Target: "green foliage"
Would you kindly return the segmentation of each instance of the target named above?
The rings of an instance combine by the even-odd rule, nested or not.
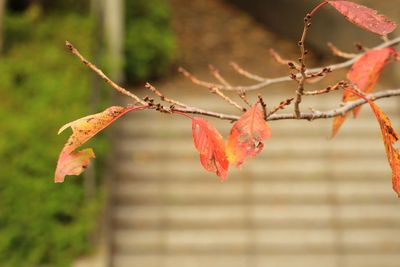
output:
[[[131,0],[126,2],[126,31],[125,50],[126,56],[125,71],[128,81],[134,82],[156,77],[165,74],[174,59],[175,51],[175,41],[169,23],[169,11],[165,0]]]
[[[53,13],[64,13],[72,11],[82,13],[82,14],[86,13],[89,9],[90,4],[90,0],[41,0],[37,1],[27,0],[8,0],[7,3],[7,7],[9,11],[14,12],[22,12],[31,7],[32,3],[38,6],[42,9],[48,14]]]
[[[32,9],[28,14],[8,17],[6,23],[7,31],[8,49],[0,61],[0,97],[1,101],[0,110],[0,229],[0,267],[68,266],[73,258],[88,250],[88,237],[96,222],[95,217],[99,208],[98,198],[91,201],[85,200],[82,177],[69,177],[69,181],[61,185],[53,183],[53,176],[58,154],[67,138],[55,135],[61,125],[91,112],[89,108],[89,72],[64,49],[64,41],[68,38],[87,55],[91,25],[88,19],[72,15],[38,18],[32,15]],[[97,152],[103,151],[97,140],[94,146]]]

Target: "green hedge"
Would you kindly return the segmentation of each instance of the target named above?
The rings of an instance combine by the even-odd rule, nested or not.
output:
[[[175,40],[169,24],[170,19],[168,6],[165,0],[127,0],[125,4],[126,31],[125,48],[125,72],[128,82],[135,82],[157,77],[164,75],[167,71],[174,59],[175,53]]]
[[[53,184],[53,176],[58,154],[68,137],[68,133],[57,137],[57,130],[62,124],[88,114],[89,109],[89,73],[77,59],[72,57],[64,47],[64,41],[68,38],[87,55],[90,43],[91,27],[89,19],[72,14],[54,17],[42,17],[37,10],[29,10],[25,15],[9,15],[6,20],[7,46],[5,55],[0,58],[0,174],[0,267],[9,267],[68,266],[74,258],[88,250],[89,246],[88,238],[96,223],[96,215],[99,208],[99,198],[91,201],[85,200],[82,177],[68,177],[64,184]],[[100,157],[104,147],[97,138],[94,148]]]

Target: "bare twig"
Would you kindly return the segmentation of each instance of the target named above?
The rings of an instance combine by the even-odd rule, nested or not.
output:
[[[265,81],[267,79],[262,77],[251,73],[242,68],[241,66],[234,62],[230,62],[230,64],[235,71],[247,78],[261,82]]]
[[[295,69],[300,70],[300,66],[296,63],[291,60],[283,59],[280,55],[280,54],[275,51],[275,50],[271,48],[269,51],[273,59],[278,63],[282,65],[288,65],[291,69]]]
[[[246,105],[250,107],[252,106],[248,99],[247,100],[246,91],[240,91],[239,90],[238,95],[242,100],[245,104],[248,104]]]
[[[349,53],[342,51],[330,42],[328,42],[327,45],[331,50],[332,53],[336,56],[347,59],[351,59],[357,56],[358,54],[353,53]]]
[[[188,71],[185,69],[179,66],[178,71],[181,73],[186,77],[190,79],[193,83],[207,88],[216,87],[220,88],[223,87],[227,87],[225,86],[213,83],[202,81],[200,80]]]
[[[333,86],[330,86],[324,89],[320,90],[310,91],[304,92],[304,95],[319,95],[329,93],[329,92],[344,88],[346,86],[346,82],[345,81],[341,81],[339,82]]]
[[[210,63],[209,68],[211,73],[219,82],[225,86],[232,86],[225,80],[227,79],[223,78],[218,69],[217,69],[212,65]]]
[[[264,120],[266,120],[268,116],[267,113],[267,106],[263,99],[261,95],[258,95],[258,98],[262,108],[264,117]]]
[[[149,83],[148,82],[145,84],[145,88],[149,89],[151,91],[159,97],[160,97],[161,100],[171,104],[174,105],[184,107],[188,107],[187,105],[183,103],[178,101],[164,96],[162,93]]]
[[[291,103],[294,99],[295,98],[290,98],[288,99],[287,99],[283,101],[282,101],[274,108],[267,114],[267,118],[271,116],[273,114],[291,104]]]
[[[230,98],[224,94],[216,87],[212,87],[208,90],[210,90],[210,92],[215,94],[219,96],[232,105],[238,109],[243,112],[247,111],[246,110],[245,108],[241,106]]]
[[[82,56],[80,53],[70,42],[66,41],[65,45],[73,55],[77,56],[82,62],[99,76],[108,84],[114,89],[123,94],[134,99],[136,102],[141,104],[142,105],[147,105],[145,101],[141,100],[139,97],[120,86],[107,77],[101,70],[92,63]]]

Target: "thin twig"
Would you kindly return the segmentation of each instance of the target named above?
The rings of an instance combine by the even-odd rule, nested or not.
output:
[[[326,88],[321,90],[309,91],[304,92],[304,95],[319,95],[328,93],[332,91],[337,91],[335,90],[341,89],[345,87],[346,87],[346,85],[345,81],[341,81],[339,82],[333,86],[330,86]]]
[[[300,70],[300,66],[296,63],[291,60],[283,59],[280,55],[280,54],[275,51],[275,50],[271,48],[269,51],[273,59],[279,64],[284,65],[288,65],[291,69],[295,69]]]
[[[255,80],[261,82],[265,81],[267,79],[255,74],[253,74],[249,72],[244,69],[238,64],[234,62],[230,62],[230,64],[235,71],[239,74],[249,79]]]
[[[246,91],[240,91],[239,90],[238,95],[246,105],[250,107],[252,106],[248,99],[247,98]]]
[[[176,100],[166,97],[157,89],[149,83],[148,82],[145,84],[145,88],[149,89],[151,91],[159,97],[160,97],[161,100],[171,104],[174,105],[183,107],[187,107],[189,106],[185,104]]]
[[[231,85],[227,82],[225,78],[223,78],[218,69],[217,69],[212,65],[210,63],[209,68],[211,73],[219,82],[225,86],[226,86],[230,87]]]
[[[226,101],[231,105],[235,107],[241,111],[243,112],[247,111],[245,110],[247,109],[241,106],[230,98],[224,94],[216,87],[213,87],[209,89],[211,93],[213,93],[219,96]]]
[[[264,120],[266,120],[268,116],[267,113],[267,106],[263,99],[261,95],[258,95],[258,98],[262,108],[263,112]]]
[[[190,79],[193,83],[207,88],[216,87],[220,88],[225,86],[213,83],[207,82],[200,80],[188,71],[185,69],[179,66],[178,71],[181,73],[186,77]]]
[[[139,98],[139,97],[120,86],[107,77],[98,67],[89,61],[80,54],[80,53],[70,42],[66,41],[65,45],[73,55],[77,56],[82,62],[99,76],[108,84],[114,89],[123,94],[134,99],[134,100],[142,105],[147,105],[147,103]]]
[[[285,99],[287,100],[282,101],[274,108],[268,113],[267,114],[267,118],[269,117],[278,111],[285,108],[287,106],[291,104],[291,102],[295,99],[293,98],[288,98],[290,99]]]
[[[352,53],[348,53],[341,50],[334,45],[330,42],[328,42],[327,45],[331,50],[332,53],[336,56],[347,59],[351,59],[357,56],[358,56],[358,54]]]

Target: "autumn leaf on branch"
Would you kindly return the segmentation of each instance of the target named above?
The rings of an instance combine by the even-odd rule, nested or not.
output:
[[[392,170],[392,183],[393,189],[400,197],[400,150],[395,148],[393,145],[397,142],[398,136],[390,120],[387,116],[374,102],[357,92],[351,89],[347,89],[352,93],[366,100],[370,106],[374,113],[379,123],[381,131],[383,141],[388,161]]]
[[[347,74],[347,78],[351,83],[357,87],[357,89],[364,93],[371,93],[374,89],[385,66],[388,63],[391,56],[396,54],[395,49],[391,48],[382,48],[380,49],[375,49],[369,51],[358,59],[353,65]],[[332,138],[336,135],[340,127],[343,123],[348,114],[347,112],[344,116],[339,116],[335,118],[333,123]],[[342,100],[344,103],[358,99],[359,97],[353,94],[351,90],[345,90],[343,94]],[[355,118],[358,114],[361,107],[356,107],[358,108],[353,109],[353,114]]]
[[[378,13],[377,11],[362,5],[347,1],[327,1],[328,3],[344,16],[347,20],[356,25],[368,31],[381,35],[385,35],[393,31],[397,27],[396,23],[391,20],[385,16]]]
[[[200,160],[202,165],[207,171],[214,172],[223,180],[227,179],[229,164],[225,152],[225,143],[222,137],[218,131],[209,123],[205,119],[197,117],[192,118],[192,131],[194,144],[200,155]]]
[[[271,136],[271,131],[264,117],[264,114],[258,102],[250,109],[241,116],[233,126],[229,134],[227,148],[226,152],[229,162],[239,168],[247,158],[255,156],[261,152],[263,148],[263,141]]]
[[[70,126],[73,133],[69,138],[59,156],[55,173],[55,182],[58,183],[63,182],[66,175],[80,175],[90,163],[90,159],[95,157],[94,151],[90,148],[75,152],[73,151],[86,142],[117,119],[128,112],[135,110],[144,109],[148,106],[140,106],[125,108],[127,107],[116,106],[112,106],[102,112],[84,117],[69,123],[60,128],[58,135]]]

